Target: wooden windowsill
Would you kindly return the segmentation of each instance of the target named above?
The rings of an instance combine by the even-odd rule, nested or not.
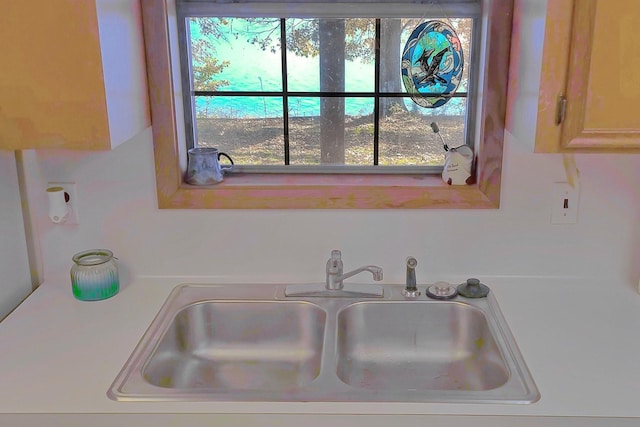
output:
[[[510,41],[513,10],[513,0],[483,0],[483,18],[487,26],[487,37],[492,42],[487,44],[483,63],[485,79],[480,90],[482,94],[482,107],[478,117],[480,143],[476,154],[477,184],[468,186],[448,186],[439,176],[403,175],[245,174],[230,175],[219,185],[198,187],[184,184],[179,159],[180,151],[177,120],[178,113],[175,102],[172,56],[170,50],[169,18],[167,0],[141,0],[153,131],[158,207],[173,209],[388,209],[445,208],[458,209],[499,207],[505,118],[506,112]]]
[[[221,184],[209,186],[194,186],[183,183],[171,194],[160,200],[160,208],[204,208],[227,209],[374,209],[397,208],[407,209],[424,208],[496,208],[496,204],[482,192],[477,185],[461,186],[448,186],[440,177],[414,175],[400,176],[346,175],[330,175],[248,174],[240,174],[227,177]]]

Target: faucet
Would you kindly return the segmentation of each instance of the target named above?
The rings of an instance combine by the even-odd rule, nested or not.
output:
[[[383,271],[381,267],[371,265],[361,267],[347,273],[343,273],[343,264],[340,250],[332,250],[331,256],[326,265],[326,279],[324,285],[320,283],[314,284],[296,284],[288,285],[285,289],[285,297],[351,297],[374,298],[381,298],[385,295],[382,286],[371,284],[354,284],[350,283],[344,284],[343,281],[348,278],[365,271],[372,273],[374,282],[383,280]]]
[[[343,273],[343,263],[341,257],[341,250],[332,250],[331,257],[327,262],[326,269],[326,290],[342,290],[344,286],[343,281],[348,278],[365,271],[372,273],[374,281],[381,281],[383,278],[383,271],[380,267],[371,265],[362,267],[347,273]]]
[[[406,259],[406,283],[405,288],[402,293],[405,297],[414,298],[420,296],[420,292],[417,287],[415,269],[418,263],[414,257],[411,256]]]

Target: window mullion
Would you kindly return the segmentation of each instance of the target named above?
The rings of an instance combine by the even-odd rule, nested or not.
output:
[[[380,99],[380,69],[381,65],[380,62],[381,58],[380,47],[380,37],[381,25],[379,17],[375,22],[374,65],[374,117],[373,142],[374,146],[373,159],[373,165],[376,166],[379,164],[379,143]]]
[[[290,165],[290,146],[289,123],[289,105],[288,101],[289,97],[288,90],[287,56],[286,27],[286,19],[282,18],[281,17],[280,24],[281,61],[282,77],[283,103],[283,121],[284,159],[284,165]]]
[[[306,92],[298,91],[222,91],[193,91],[193,96],[282,96],[286,94],[289,97],[340,97],[363,98],[370,98],[376,96],[375,92],[338,92],[310,91]],[[380,97],[401,98],[405,98],[411,96],[405,92],[379,92]],[[462,91],[458,91],[450,96],[452,98],[468,98],[469,92]],[[439,96],[441,93],[425,93],[420,94],[423,96]]]

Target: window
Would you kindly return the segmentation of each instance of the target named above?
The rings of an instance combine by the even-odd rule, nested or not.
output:
[[[240,171],[361,173],[392,172],[441,173],[445,152],[440,136],[434,133],[429,124],[436,122],[446,141],[453,146],[473,145],[475,97],[468,95],[476,89],[477,55],[473,46],[480,28],[480,0],[450,3],[386,2],[357,7],[352,4],[336,3],[332,7],[304,4],[271,4],[259,11],[240,3],[178,1],[177,8],[182,71],[183,99],[188,146],[213,146],[231,155]],[[418,40],[416,27],[435,18],[454,30],[461,54],[451,48],[430,54],[425,61],[439,61],[442,67],[456,63],[455,90],[442,97],[420,95],[422,105],[413,102],[401,75],[404,48],[409,40],[452,46],[442,33],[432,31]],[[430,84],[434,91],[446,89],[439,74],[452,76],[450,72],[435,73]],[[433,99],[445,103],[435,108],[424,108]]]
[[[146,50],[154,135],[154,147],[159,207],[164,208],[482,208],[496,208],[499,203],[502,149],[513,1],[509,0],[482,0],[479,18],[468,18],[483,22],[474,48],[478,55],[476,100],[469,100],[469,113],[475,120],[474,127],[467,124],[465,132],[472,132],[477,164],[477,184],[465,186],[447,186],[439,176],[414,171],[392,175],[376,175],[363,172],[351,175],[325,174],[241,173],[215,186],[196,187],[183,184],[182,178],[186,163],[186,135],[192,131],[184,118],[184,99],[191,99],[191,94],[183,98],[181,90],[175,10],[171,0],[142,0]],[[262,17],[279,18],[283,16],[282,10],[273,11],[274,4],[269,2],[233,3],[247,14],[240,18]],[[368,9],[382,3],[355,1],[349,4],[356,10]],[[440,2],[457,9],[473,2],[462,0],[458,2]],[[191,1],[192,7],[208,8],[204,1]],[[386,92],[373,90],[373,100],[383,98]],[[287,89],[293,93],[277,93],[282,97],[296,98],[297,92]],[[332,2],[325,2],[323,8],[332,10]],[[471,98],[473,83],[470,79],[468,90]],[[326,94],[321,91],[312,95],[321,98]],[[257,104],[262,104],[263,88]],[[249,92],[234,95],[253,95]],[[284,8],[295,8],[290,4]]]

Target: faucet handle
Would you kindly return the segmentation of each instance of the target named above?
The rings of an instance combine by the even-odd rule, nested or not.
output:
[[[331,254],[331,258],[327,261],[326,270],[327,274],[342,274],[343,268],[343,263],[341,257],[341,250],[332,250]]]

